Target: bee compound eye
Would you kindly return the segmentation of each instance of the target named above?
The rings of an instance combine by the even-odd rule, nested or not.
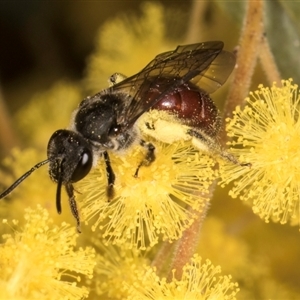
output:
[[[92,155],[90,151],[87,150],[82,153],[79,161],[73,173],[71,178],[72,182],[76,182],[82,179],[88,174],[91,169],[93,161],[92,159]]]

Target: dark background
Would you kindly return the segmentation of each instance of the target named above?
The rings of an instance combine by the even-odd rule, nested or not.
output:
[[[141,1],[134,1],[25,1],[1,1],[0,6],[0,82],[5,98],[10,110],[14,111],[20,104],[18,100],[13,97],[17,89],[22,89],[37,75],[41,88],[46,87],[57,78],[66,77],[74,79],[82,78],[86,59],[93,50],[95,38],[98,29],[104,22],[118,14],[135,11],[138,13]],[[184,4],[184,9],[189,11],[191,1],[158,1],[166,6]],[[26,94],[32,92],[25,89]],[[25,100],[20,98],[21,102]]]

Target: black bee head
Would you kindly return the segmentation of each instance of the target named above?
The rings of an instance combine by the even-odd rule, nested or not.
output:
[[[75,132],[67,130],[57,130],[51,137],[48,144],[47,154],[49,161],[49,174],[52,180],[64,184],[75,182],[80,180],[86,176],[91,169],[93,162],[93,156],[91,147],[88,143],[82,136]]]
[[[79,219],[74,196],[74,189],[72,183],[81,180],[88,174],[92,167],[93,163],[93,156],[91,147],[88,143],[82,136],[75,132],[67,130],[57,130],[51,137],[48,144],[47,152],[49,163],[49,174],[51,179],[57,183],[56,201],[56,205],[58,213],[61,213],[61,188],[64,184],[68,195],[72,212],[76,219],[79,227]]]

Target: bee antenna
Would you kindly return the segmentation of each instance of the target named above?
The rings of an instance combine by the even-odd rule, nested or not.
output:
[[[57,183],[56,200],[56,206],[58,214],[61,214],[62,209],[61,208],[61,191],[62,183],[63,179],[62,181],[62,175],[61,177],[60,175]]]
[[[28,171],[24,174],[18,179],[8,188],[2,193],[0,195],[0,199],[4,198],[6,196],[12,192],[16,187],[37,169],[49,162],[49,159],[47,159],[43,161],[38,163]]]

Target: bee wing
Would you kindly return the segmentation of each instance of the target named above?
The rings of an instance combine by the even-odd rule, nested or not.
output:
[[[196,76],[190,81],[205,91],[210,94],[214,92],[224,84],[235,66],[236,58],[234,54],[230,52],[222,50],[219,54],[211,63],[207,69],[202,72],[197,76]]]
[[[224,43],[219,41],[207,42],[189,45],[179,46],[173,51],[166,52],[158,55],[140,72],[120,82],[107,90],[110,93],[128,95],[124,104],[123,110],[118,115],[117,122],[126,128],[131,127],[139,117],[157,103],[166,95],[184,83],[190,81],[200,87],[208,93],[212,93],[222,85],[230,74],[236,61],[233,53],[222,51]],[[158,85],[159,81],[159,85],[160,95],[154,95],[148,92]],[[165,79],[162,83],[160,79],[163,77]]]

